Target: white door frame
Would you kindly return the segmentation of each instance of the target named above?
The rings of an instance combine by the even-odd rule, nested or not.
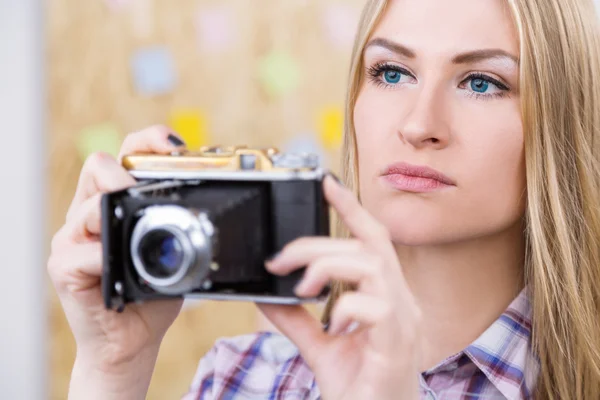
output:
[[[45,344],[48,340],[45,255],[47,247],[45,243],[46,226],[44,208],[47,203],[45,185],[46,148],[44,131],[45,119],[45,100],[43,76],[44,66],[44,20],[41,0],[0,0],[0,317],[0,398],[13,399],[43,399],[48,397],[46,386],[47,355]]]

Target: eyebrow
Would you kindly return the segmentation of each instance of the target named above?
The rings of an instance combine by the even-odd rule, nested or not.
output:
[[[387,39],[381,38],[375,38],[369,42],[365,48],[374,47],[382,47],[393,52],[404,56],[408,58],[416,58],[416,53],[411,49],[396,42],[391,41]]]
[[[462,64],[473,63],[489,59],[508,58],[516,64],[519,64],[519,58],[510,53],[501,49],[482,49],[459,54],[452,58],[452,63],[457,64]],[[408,47],[384,38],[375,38],[367,44],[366,48],[373,47],[381,47],[408,58],[416,58],[416,52]]]

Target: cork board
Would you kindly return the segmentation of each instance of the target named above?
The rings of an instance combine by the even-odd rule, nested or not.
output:
[[[119,136],[156,124],[169,124],[174,113],[196,110],[202,114],[203,144],[274,146],[284,149],[315,147],[321,153],[324,165],[336,171],[339,161],[339,137],[326,129],[338,129],[340,116],[330,110],[339,110],[343,105],[353,30],[365,0],[131,0],[50,0],[46,4],[49,160],[48,177],[51,196],[48,203],[49,239],[62,225],[76,185],[83,158],[80,142],[83,130],[108,123]],[[262,324],[253,304],[203,302],[184,310],[165,338],[148,395],[149,399],[179,398],[187,390],[199,361],[218,337],[254,332]],[[52,288],[50,292],[49,350],[49,399],[66,399],[75,348],[73,338]],[[131,73],[141,49],[157,49],[169,55],[171,76],[142,90],[139,85],[140,74]]]

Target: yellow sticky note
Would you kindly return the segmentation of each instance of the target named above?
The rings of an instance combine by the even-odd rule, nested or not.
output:
[[[103,151],[116,157],[119,152],[123,138],[116,126],[111,123],[104,123],[83,129],[77,138],[76,144],[78,152],[81,158],[85,159],[94,152]]]
[[[341,107],[334,106],[326,108],[320,113],[319,120],[319,131],[324,147],[330,150],[335,149],[340,147],[342,143],[344,119],[343,111]]]
[[[200,147],[208,144],[207,119],[203,111],[190,109],[186,110],[173,110],[170,119],[170,125],[176,133],[180,134],[186,143],[189,150],[199,150]]]

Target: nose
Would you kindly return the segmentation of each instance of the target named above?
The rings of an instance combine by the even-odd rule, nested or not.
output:
[[[418,149],[424,148],[441,149],[447,146],[450,140],[450,128],[446,116],[447,109],[444,105],[443,94],[434,87],[424,87],[415,90],[412,97],[406,106],[405,111],[398,127],[398,133],[402,141]]]

